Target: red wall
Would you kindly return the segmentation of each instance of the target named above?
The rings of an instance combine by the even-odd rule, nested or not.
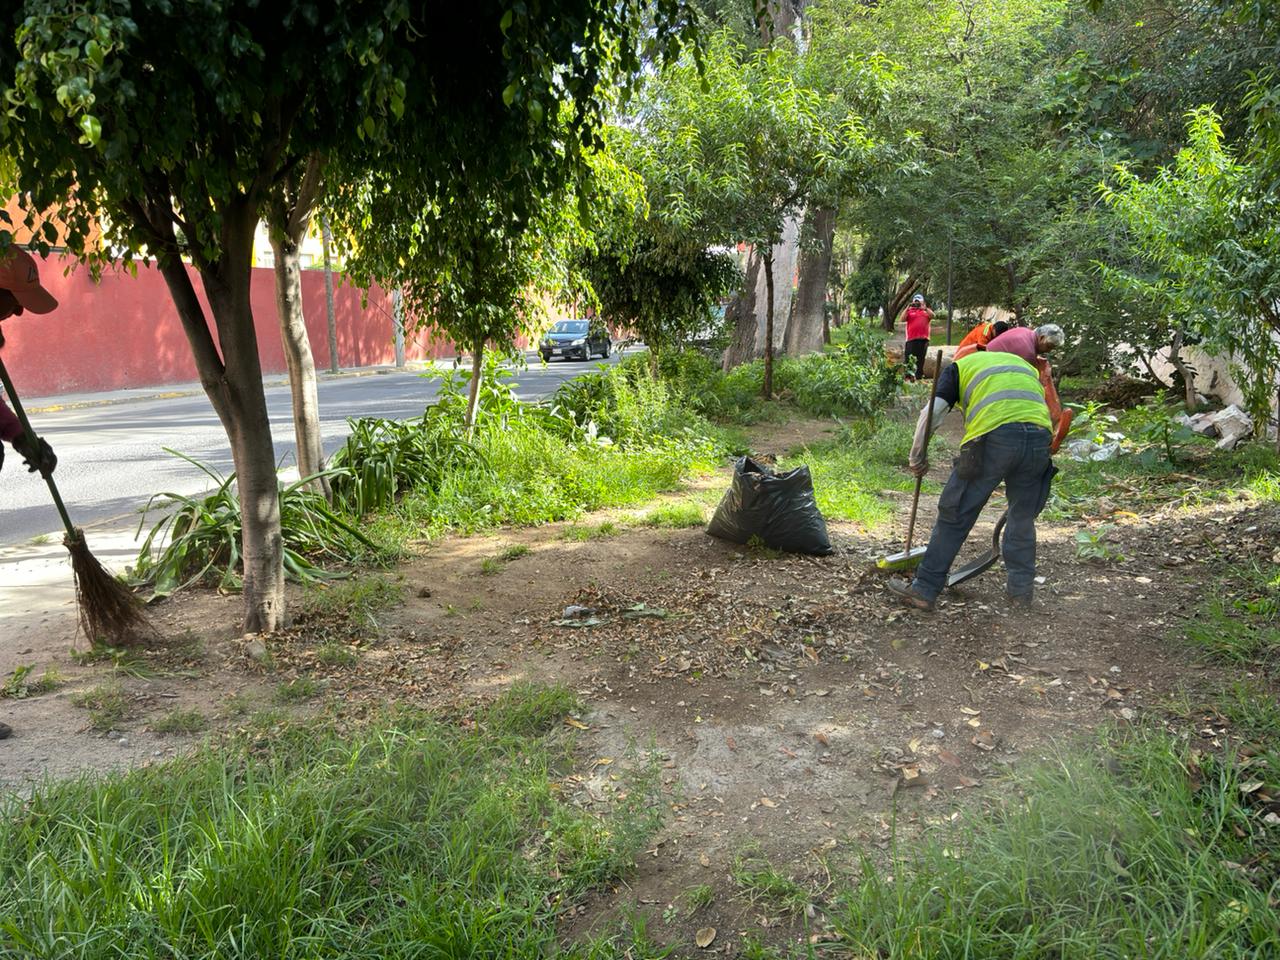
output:
[[[111,271],[95,284],[84,267],[66,273],[73,261],[52,257],[40,265],[42,284],[59,300],[59,308],[45,316],[26,314],[4,322],[5,362],[21,394],[32,397],[184,383],[198,379],[187,341],[163,278],[154,266],[140,263],[136,278],[123,271]],[[340,366],[346,368],[394,363],[390,298],[379,288],[371,289],[365,306],[360,291],[335,276],[335,310]],[[256,267],[252,272],[251,299],[264,373],[282,373],[286,370],[276,313],[273,270]],[[304,311],[317,369],[328,369],[329,360],[323,271],[303,270]],[[406,356],[411,360],[455,354],[453,344],[431,340],[429,332],[407,335]],[[193,284],[208,312],[199,276],[192,269]]]

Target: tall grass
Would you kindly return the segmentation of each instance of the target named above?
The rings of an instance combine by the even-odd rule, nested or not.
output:
[[[866,863],[860,880],[846,890],[834,914],[843,947],[853,957],[1095,960],[1143,957],[1153,960],[1223,960],[1280,956],[1280,925],[1274,899],[1280,891],[1275,866],[1280,844],[1246,782],[1280,783],[1276,753],[1251,759],[1247,768],[1238,757],[1200,755],[1181,740],[1162,732],[1140,732],[1117,744],[1112,762],[1104,765],[1092,756],[1069,756],[1020,776],[995,811],[964,816],[948,834],[899,852],[902,858],[889,875]]]
[[[570,758],[560,722],[575,700],[562,689],[522,688],[505,697],[468,730],[409,712],[390,717],[384,730],[289,729],[263,754],[245,742],[228,754],[204,749],[188,758],[125,774],[41,785],[28,800],[10,799],[0,809],[0,955],[44,957],[187,958],[535,957],[554,953],[556,911],[627,867],[653,825],[651,796],[641,783],[613,815],[600,820],[564,802],[555,780]]]

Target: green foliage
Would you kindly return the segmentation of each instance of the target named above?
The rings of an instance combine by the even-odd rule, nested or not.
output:
[[[1204,604],[1187,625],[1186,635],[1193,644],[1228,662],[1271,668],[1280,654],[1280,566],[1256,564],[1233,567],[1214,583]]]
[[[689,501],[662,504],[650,511],[644,516],[643,521],[648,526],[664,528],[687,528],[703,526],[706,522],[705,510],[702,505]]]
[[[187,710],[177,709],[153,721],[149,725],[153,732],[164,734],[168,733],[189,734],[197,733],[205,729],[208,724],[208,719],[199,710],[191,709]]]
[[[72,698],[73,705],[89,710],[90,725],[94,730],[103,731],[112,729],[128,717],[130,711],[122,688],[115,682],[101,685],[76,693]]]
[[[148,769],[42,784],[29,796],[0,799],[0,951],[34,957],[73,952],[139,958],[165,953],[198,959],[228,956],[381,958],[426,952],[513,957],[548,955],[559,950],[558,912],[628,867],[663,809],[648,778],[627,783],[627,799],[601,818],[563,800],[557,780],[573,761],[560,721],[575,699],[562,690],[521,687],[505,695],[469,728],[410,712],[387,714],[371,727],[337,729],[326,723],[284,724],[263,747],[257,734]]]
[[[380,576],[365,576],[343,581],[317,581],[306,585],[302,605],[303,619],[339,620],[363,626],[377,627],[377,615],[389,608],[399,605],[403,600],[402,588],[387,578]]]
[[[948,831],[917,846],[897,849],[891,875],[866,861],[859,882],[843,891],[831,913],[834,927],[851,952],[895,958],[979,956],[993,960],[1050,956],[1104,958],[1141,957],[1194,960],[1261,957],[1280,951],[1280,933],[1274,923],[1273,876],[1256,866],[1270,861],[1278,852],[1274,831],[1262,822],[1264,808],[1242,789],[1247,782],[1280,783],[1280,759],[1272,750],[1246,764],[1231,753],[1208,756],[1167,733],[1139,731],[1106,745],[1108,763],[1088,754],[1064,756],[1019,774],[988,813],[981,806],[962,814]]]
[[[446,473],[475,456],[475,450],[456,434],[452,423],[438,414],[436,408],[423,413],[422,418],[402,421],[377,418],[348,420],[350,432],[345,443],[329,461],[329,473],[334,505],[351,516],[361,517],[371,512],[388,509],[409,490],[437,486]]]
[[[281,704],[292,704],[306,701],[316,698],[322,691],[322,685],[311,677],[304,676],[281,684],[276,690],[275,697],[276,701]]]
[[[1114,524],[1103,524],[1094,529],[1082,529],[1075,532],[1076,555],[1078,558],[1103,562],[1121,562],[1126,558],[1119,549],[1110,545],[1108,541],[1115,530]]]
[[[175,451],[167,450],[206,473],[215,486],[212,492],[199,497],[172,493],[155,494],[148,502],[140,522],[139,533],[153,510],[165,511],[143,540],[135,566],[128,571],[131,584],[150,587],[158,598],[200,582],[216,583],[220,589],[237,589],[242,562],[240,502],[234,491],[235,473],[225,478],[208,466]],[[388,553],[329,508],[323,497],[306,489],[307,478],[279,487],[281,526],[284,543],[284,568],[287,578],[304,583],[330,576],[311,560],[347,563],[359,557],[381,559]]]
[[[62,675],[53,667],[47,667],[39,677],[34,676],[35,664],[17,665],[0,686],[0,699],[23,699],[44,694],[58,688],[64,681]]]
[[[1210,347],[1229,355],[1237,366],[1248,410],[1258,423],[1266,423],[1280,367],[1280,219],[1280,195],[1260,190],[1261,172],[1226,146],[1218,115],[1208,106],[1193,111],[1188,124],[1188,143],[1172,165],[1162,168],[1148,181],[1126,166],[1117,171],[1115,187],[1104,187],[1103,197],[1138,238],[1147,272],[1107,268],[1108,278],[1177,316]]]

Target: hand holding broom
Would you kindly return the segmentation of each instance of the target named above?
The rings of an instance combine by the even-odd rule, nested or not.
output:
[[[0,380],[25,433],[14,446],[23,455],[32,471],[38,471],[44,479],[66,531],[64,543],[70,554],[75,580],[80,627],[92,644],[105,643],[116,646],[139,641],[154,632],[141,611],[141,602],[101,565],[89,550],[82,530],[73,525],[52,476],[56,458],[46,442],[34,433],[5,365],[0,360]]]

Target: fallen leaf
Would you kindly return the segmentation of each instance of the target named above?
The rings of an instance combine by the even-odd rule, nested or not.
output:
[[[972,788],[980,785],[982,781],[963,775],[959,775],[957,779],[961,787],[966,788]]]
[[[977,718],[972,718],[967,721],[967,725],[973,728],[979,728],[981,725],[981,720]]]
[[[990,730],[982,729],[969,741],[975,746],[984,751],[991,751],[995,749],[996,745],[996,740],[995,736]]]
[[[815,648],[806,645],[803,648],[806,658],[807,657],[815,664],[819,662],[819,657]]]
[[[923,742],[921,738],[913,738],[908,745],[910,752],[914,754],[918,752]]]
[[[606,766],[614,762],[613,758],[609,757],[601,757],[596,760],[594,766]]]
[[[767,797],[762,797],[759,802],[762,805],[769,808],[776,808],[777,805],[775,801]]]
[[[982,711],[965,706],[960,707],[960,712],[966,715],[975,717],[980,715]]]
[[[829,739],[825,733],[819,732],[814,734],[814,739],[820,744],[825,747],[830,747],[830,743]]]
[[[1239,788],[1241,793],[1246,794],[1250,794],[1256,792],[1261,789],[1265,784],[1261,781],[1251,781],[1251,782],[1240,784]]]
[[[901,771],[902,776],[905,781],[911,781],[916,779],[920,776],[920,772],[917,766],[910,765],[902,768]]]
[[[699,949],[706,949],[716,938],[717,932],[714,927],[704,927],[696,931],[695,936],[695,943]]]
[[[963,763],[962,759],[957,755],[946,749],[939,749],[937,756],[942,763],[950,765],[959,766]]]
[[[726,745],[730,751],[737,751],[737,746],[735,738],[731,736],[726,736]]]
[[[566,717],[564,721],[565,724],[576,729],[585,730],[589,729],[588,725],[585,724],[573,717]]]
[[[981,671],[985,671],[990,669],[990,663],[978,661],[978,669]]]

